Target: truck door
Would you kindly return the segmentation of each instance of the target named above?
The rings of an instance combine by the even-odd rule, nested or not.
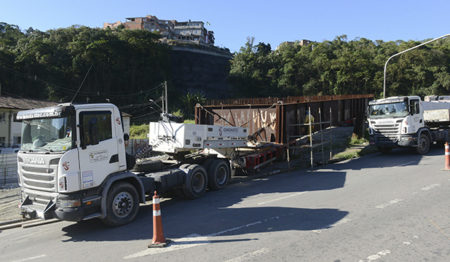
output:
[[[96,111],[90,110],[80,110],[77,116],[79,125],[78,124],[78,129],[80,141],[79,157],[80,161],[80,170],[81,174],[80,179],[81,189],[89,188],[99,186],[108,175],[119,170],[118,151],[115,128],[113,128],[113,116],[112,118],[113,108],[109,109],[104,109]]]
[[[411,120],[410,127],[412,132],[417,132],[419,128],[423,127],[424,125],[423,119],[423,115],[420,109],[420,100],[418,99],[411,99],[409,102],[411,118],[412,122]]]

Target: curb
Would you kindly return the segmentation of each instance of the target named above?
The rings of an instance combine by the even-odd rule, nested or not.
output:
[[[0,231],[8,229],[17,228],[19,227],[24,228],[28,228],[52,223],[60,221],[59,219],[53,218],[54,219],[42,220],[37,219],[25,220],[13,220],[1,222]]]

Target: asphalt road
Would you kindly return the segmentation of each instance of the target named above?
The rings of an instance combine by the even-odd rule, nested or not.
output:
[[[450,261],[450,171],[443,171],[444,162],[443,149],[435,147],[427,156],[420,156],[408,151],[396,151],[389,155],[376,154],[312,171],[302,170],[231,185],[223,190],[209,193],[201,199],[192,201],[182,200],[169,200],[162,203],[162,214],[165,236],[175,241],[167,248],[147,249],[152,237],[152,205],[142,206],[137,220],[131,224],[117,228],[109,228],[94,220],[80,223],[60,222],[33,228],[0,231],[0,261],[205,261]]]

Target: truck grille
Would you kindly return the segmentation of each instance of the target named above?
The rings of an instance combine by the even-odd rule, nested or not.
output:
[[[56,175],[57,165],[51,165],[48,167],[38,167],[30,165],[27,165],[23,163],[19,163],[19,171],[21,175],[21,182],[23,187],[36,190],[40,190],[50,192],[56,192],[56,186],[57,184],[56,179]]]
[[[390,124],[374,124],[374,131],[378,134],[379,134],[378,140],[385,141],[394,141],[398,140],[398,136],[400,132],[400,125],[402,120],[398,120],[397,122]]]

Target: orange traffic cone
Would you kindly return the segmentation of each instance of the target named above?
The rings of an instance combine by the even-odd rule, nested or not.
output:
[[[450,148],[448,143],[446,141],[445,146],[445,170],[450,170]]]
[[[166,247],[170,241],[171,240],[165,239],[163,231],[161,214],[160,205],[160,199],[155,190],[154,194],[153,199],[153,236],[152,243],[148,245],[149,248],[158,247]]]

